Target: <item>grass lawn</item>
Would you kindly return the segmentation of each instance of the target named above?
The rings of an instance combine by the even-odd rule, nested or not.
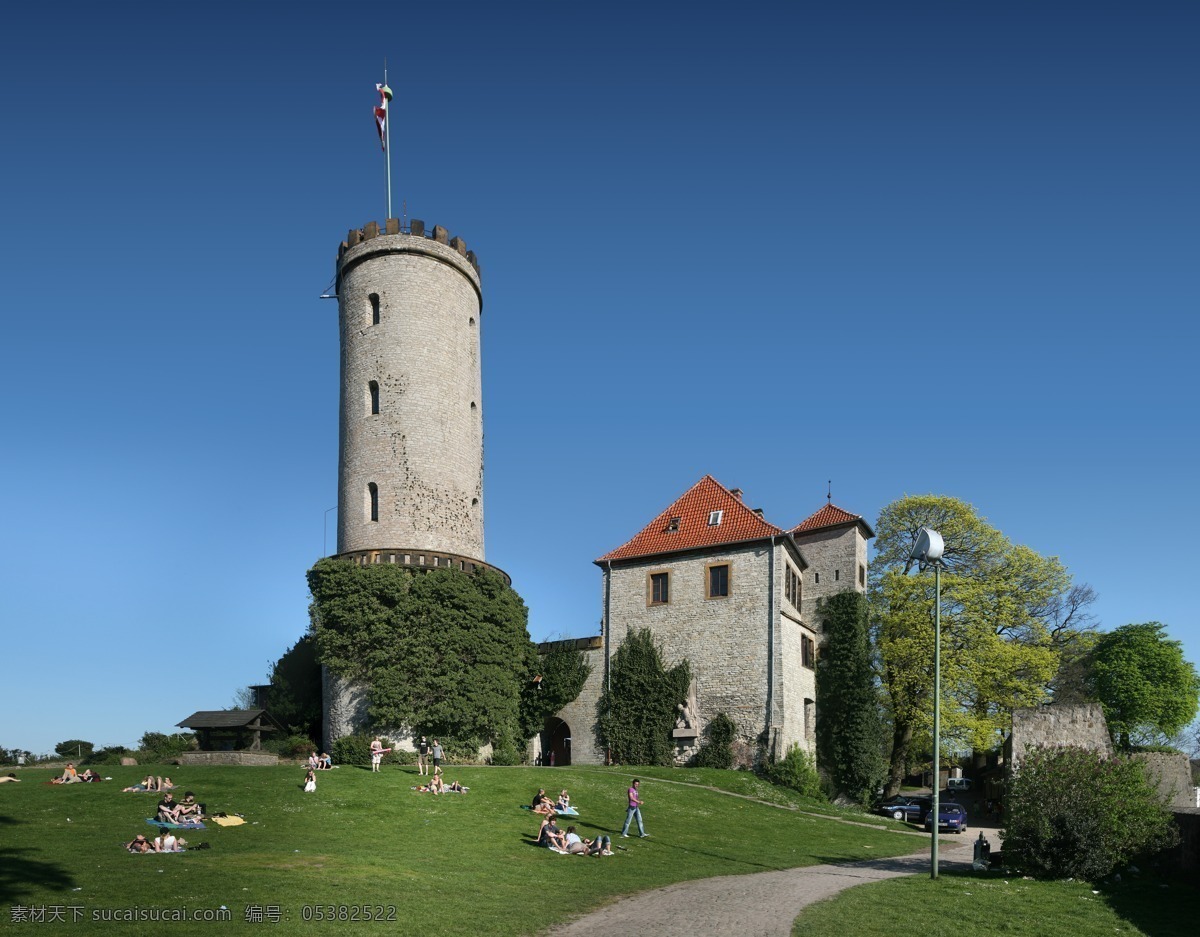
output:
[[[903,932],[929,937],[968,937],[972,935],[1005,935],[1009,937],[1098,937],[1119,934],[1153,937],[1192,937],[1196,932],[1197,888],[1177,883],[1166,884],[1146,876],[1094,890],[1092,885],[1078,882],[1042,882],[994,873],[942,872],[936,882],[922,875],[857,886],[807,909],[795,922],[793,937],[895,937],[897,913],[903,914]]]
[[[44,933],[213,934],[214,927],[271,928],[277,922],[293,933],[374,933],[386,928],[416,935],[529,934],[597,907],[616,897],[688,879],[910,853],[922,848],[920,839],[895,833],[902,825],[874,817],[870,826],[851,825],[757,803],[754,797],[790,804],[792,796],[742,772],[648,770],[640,774],[648,840],[618,838],[630,772],[601,768],[448,768],[447,777],[471,786],[470,794],[434,797],[409,790],[419,782],[414,769],[386,766],[380,774],[348,766],[319,774],[316,794],[303,794],[299,767],[104,767],[113,780],[102,784],[45,785],[55,771],[25,769],[20,784],[0,785],[0,928],[14,923],[13,908],[33,908],[55,924],[29,924]],[[120,792],[148,773],[173,775],[181,791],[193,790],[210,811],[244,814],[246,825],[183,833],[192,845],[208,841],[212,848],[173,855],[130,856],[120,845],[138,833],[155,834],[144,818],[153,814],[158,794]],[[616,856],[596,858],[560,855],[531,845],[538,819],[523,809],[538,786],[569,789],[581,816],[572,820],[585,838],[604,832],[615,837]],[[147,923],[148,912],[209,916],[223,905],[231,917],[225,926],[196,920]],[[395,922],[315,921],[332,906],[335,917],[392,916]],[[142,921],[111,920],[141,911]],[[709,786],[744,795],[733,798]]]

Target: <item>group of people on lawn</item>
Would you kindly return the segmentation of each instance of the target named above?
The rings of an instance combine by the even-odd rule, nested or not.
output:
[[[73,764],[68,762],[62,774],[59,778],[52,779],[50,783],[55,784],[63,784],[85,782],[100,782],[105,779],[90,768],[81,773],[77,771]]]

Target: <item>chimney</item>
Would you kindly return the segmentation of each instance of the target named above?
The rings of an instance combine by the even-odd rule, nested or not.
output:
[[[763,517],[763,509],[761,508],[756,508],[752,510],[754,511],[753,512],[760,517]]]
[[[742,489],[738,488],[734,488],[729,490],[733,497],[741,503],[743,494]]]

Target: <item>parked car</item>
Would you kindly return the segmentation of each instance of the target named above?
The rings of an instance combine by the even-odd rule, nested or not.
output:
[[[970,791],[973,785],[971,779],[967,778],[949,778],[947,781],[947,790],[952,791]]]
[[[939,802],[938,819],[938,828],[957,833],[961,833],[967,829],[968,825],[967,811],[959,804],[951,802]],[[926,828],[932,830],[932,808],[925,818],[924,824]]]
[[[922,818],[931,808],[931,802],[928,798],[910,797],[902,795],[898,795],[876,803],[872,808],[872,812],[898,820],[904,820],[910,822],[920,822]],[[920,801],[925,801],[924,806]]]

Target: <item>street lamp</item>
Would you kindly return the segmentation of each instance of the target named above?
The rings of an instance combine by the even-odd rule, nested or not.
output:
[[[910,554],[904,570],[906,576],[915,562],[923,572],[928,566],[933,566],[935,573],[935,662],[934,687],[931,846],[931,879],[938,878],[938,831],[940,815],[940,581],[941,559],[944,552],[944,542],[940,533],[930,528],[923,527],[919,530],[915,544]]]

